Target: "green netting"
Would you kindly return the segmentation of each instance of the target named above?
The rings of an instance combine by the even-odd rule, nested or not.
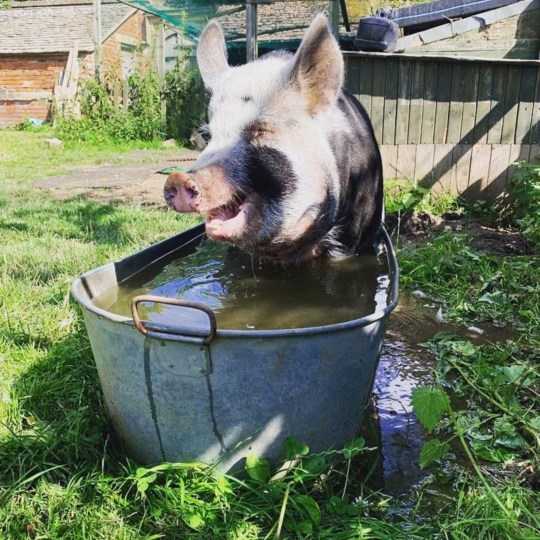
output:
[[[126,3],[150,13],[154,14],[170,25],[181,30],[184,35],[190,39],[197,40],[200,33],[204,25],[208,20],[217,16],[219,7],[230,6],[235,3],[227,0],[219,0],[212,2],[200,0],[167,0],[163,1],[157,0],[122,0]]]
[[[238,3],[238,0],[121,0],[126,3],[160,17],[164,22],[178,29],[184,36],[196,42],[205,24],[212,18],[218,18],[223,26],[228,46],[244,47],[246,36],[246,22],[245,3]],[[327,10],[328,0],[294,0],[290,2],[279,2],[271,4],[259,4],[257,31],[261,45],[275,46],[298,41],[311,20],[316,13]]]

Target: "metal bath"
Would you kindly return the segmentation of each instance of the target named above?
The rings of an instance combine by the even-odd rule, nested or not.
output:
[[[368,316],[338,324],[287,330],[217,330],[213,313],[202,305],[177,308],[184,314],[174,326],[140,321],[136,306],[144,297],[134,301],[134,318],[120,316],[97,307],[94,300],[157,261],[173,260],[193,252],[204,236],[204,227],[198,226],[114,263],[108,264],[83,274],[72,285],[72,295],[82,308],[106,403],[116,434],[128,455],[142,463],[165,461],[181,462],[198,460],[216,464],[223,472],[237,467],[250,450],[275,462],[282,456],[284,438],[293,436],[309,445],[311,451],[318,452],[342,445],[357,434],[370,395],[389,315],[397,304],[399,271],[390,239],[384,231],[382,240],[387,254],[390,282],[387,307]]]

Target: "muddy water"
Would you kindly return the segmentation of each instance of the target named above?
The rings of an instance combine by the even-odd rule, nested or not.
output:
[[[426,301],[419,301],[406,294],[402,294],[399,304],[391,315],[373,390],[374,399],[373,414],[378,432],[381,465],[374,480],[376,485],[390,495],[401,495],[430,473],[420,470],[418,463],[420,448],[427,439],[425,432],[412,412],[411,395],[415,387],[432,384],[431,372],[436,360],[422,345],[439,332],[452,332],[477,344],[504,340],[512,338],[512,330],[497,328],[488,324],[480,325],[483,334],[436,321],[436,308],[431,306],[426,307]],[[463,458],[458,455],[458,460]]]
[[[310,327],[350,321],[383,309],[387,304],[389,282],[386,258],[373,255],[362,255],[338,259],[319,259],[296,266],[283,267],[257,261],[240,252],[206,239],[193,254],[171,262],[162,267],[158,265],[120,285],[119,289],[96,301],[99,306],[114,313],[129,316],[131,300],[135,295],[147,294],[201,303],[211,308],[216,313],[218,329],[276,329]],[[143,304],[139,311],[142,318],[157,323],[174,324],[183,309],[162,304]]]

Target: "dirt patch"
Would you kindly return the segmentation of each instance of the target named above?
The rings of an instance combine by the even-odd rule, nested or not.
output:
[[[398,218],[397,213],[386,216],[386,225],[394,240],[398,235],[412,243],[419,243],[448,230],[457,233],[465,233],[471,237],[471,246],[476,250],[484,253],[500,255],[523,255],[532,253],[532,245],[515,229],[508,227],[487,225],[477,218],[450,213],[442,216],[435,216],[425,213],[416,214],[404,213]]]
[[[93,201],[114,203],[135,204],[156,207],[165,207],[163,199],[163,187],[167,174],[158,172],[171,167],[189,167],[197,157],[198,152],[180,148],[174,158],[155,152],[144,150],[135,151],[118,157],[121,163],[81,166],[65,175],[47,178],[36,183],[38,188],[47,190],[52,196],[62,200],[70,199],[74,197],[81,196]]]

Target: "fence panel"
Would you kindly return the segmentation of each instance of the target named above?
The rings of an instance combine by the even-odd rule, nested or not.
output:
[[[502,194],[508,179],[514,171],[513,163],[519,159],[535,159],[540,152],[540,61],[530,60],[480,59],[352,52],[344,52],[347,73],[346,80],[347,89],[360,98],[372,120],[378,141],[383,147],[384,165],[389,177],[414,179],[438,190],[443,189],[469,198],[486,197],[492,199]]]

